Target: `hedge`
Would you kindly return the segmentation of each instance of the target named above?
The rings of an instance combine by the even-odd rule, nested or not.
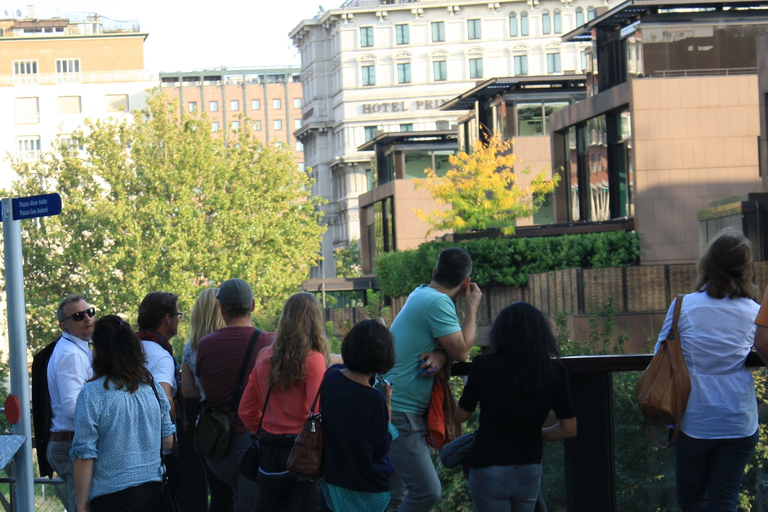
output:
[[[460,246],[470,254],[474,264],[472,279],[480,286],[521,286],[526,284],[529,275],[570,268],[599,268],[635,265],[639,262],[640,248],[640,238],[636,232],[615,231],[599,233],[527,238],[485,238],[458,242],[427,242],[413,250],[380,254],[375,259],[375,269],[380,290],[385,295],[391,297],[405,296],[418,286],[430,282],[432,271],[440,251],[449,247]]]

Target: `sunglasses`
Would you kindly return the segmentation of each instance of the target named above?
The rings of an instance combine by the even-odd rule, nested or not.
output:
[[[61,320],[62,322],[67,320],[71,318],[73,321],[78,322],[82,321],[86,315],[90,318],[93,318],[95,315],[95,310],[92,306],[86,310],[75,313],[66,317]]]

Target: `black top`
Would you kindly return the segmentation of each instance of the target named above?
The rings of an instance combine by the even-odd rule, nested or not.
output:
[[[496,465],[534,464],[541,462],[543,446],[541,438],[541,428],[550,410],[554,409],[557,419],[573,418],[575,414],[570,394],[566,369],[556,361],[552,362],[551,377],[545,380],[541,388],[527,395],[513,382],[510,365],[502,356],[486,355],[474,357],[466,386],[458,405],[466,411],[471,412],[480,404],[480,422],[470,467],[481,468]]]
[[[323,422],[324,447],[323,454],[323,478],[327,483],[355,491],[368,492],[384,492],[389,490],[389,472],[386,457],[391,439],[387,431],[388,421],[386,399],[380,391],[353,381],[337,371],[327,376],[320,399]]]

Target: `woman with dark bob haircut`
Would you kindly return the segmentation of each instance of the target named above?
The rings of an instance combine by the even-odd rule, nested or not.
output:
[[[100,318],[95,324],[92,338],[93,348],[93,378],[86,383],[78,397],[75,410],[75,434],[70,454],[74,460],[77,512],[85,512],[89,505],[92,512],[140,512],[159,509],[161,490],[161,447],[168,450],[172,447],[175,428],[169,417],[170,406],[163,390],[153,379],[146,367],[141,342],[128,323],[117,316],[110,315]]]
[[[741,233],[728,229],[711,241],[697,265],[696,292],[684,295],[678,326],[683,355],[691,380],[691,394],[682,419],[681,432],[675,446],[677,500],[682,511],[736,511],[743,472],[758,440],[758,412],[753,378],[744,361],[752,348],[756,326],[754,322],[760,306],[753,300],[759,292],[753,282],[753,264],[750,243]],[[656,348],[666,338],[672,322],[676,299],[670,306]]]
[[[377,321],[365,320],[355,325],[344,338],[341,349],[344,365],[333,365],[340,370],[329,373],[325,380],[321,396],[324,426],[323,477],[323,492],[327,509],[337,512],[382,512],[389,503],[389,471],[386,457],[392,438],[397,436],[397,431],[389,422],[391,414],[391,386],[382,381],[383,391],[371,387],[377,375],[385,374],[395,365],[395,353],[393,339],[388,329]]]
[[[526,302],[516,302],[500,312],[493,325],[490,335],[490,354],[475,356],[455,417],[456,421],[465,422],[479,403],[481,409],[479,427],[473,447],[469,483],[475,511],[495,511],[534,512],[541,481],[543,441],[554,441],[576,436],[576,420],[569,389],[566,369],[558,362],[559,354],[551,324],[539,310]],[[552,408],[559,421],[550,427],[542,428]]]

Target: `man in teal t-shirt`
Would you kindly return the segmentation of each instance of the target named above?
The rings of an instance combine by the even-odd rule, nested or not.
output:
[[[426,441],[427,425],[426,414],[429,404],[435,369],[428,360],[425,364],[426,353],[440,349],[444,351],[449,361],[465,361],[474,343],[476,331],[476,314],[482,294],[478,286],[470,281],[472,262],[468,253],[460,248],[450,248],[441,252],[430,284],[421,286],[412,292],[391,327],[398,361],[387,376],[393,386],[392,401],[392,422],[401,435],[390,444],[389,460],[395,470],[391,482],[391,501],[387,511],[411,512],[428,511],[440,500],[441,487]],[[454,301],[460,294],[464,295],[466,307],[464,322],[460,325]]]

